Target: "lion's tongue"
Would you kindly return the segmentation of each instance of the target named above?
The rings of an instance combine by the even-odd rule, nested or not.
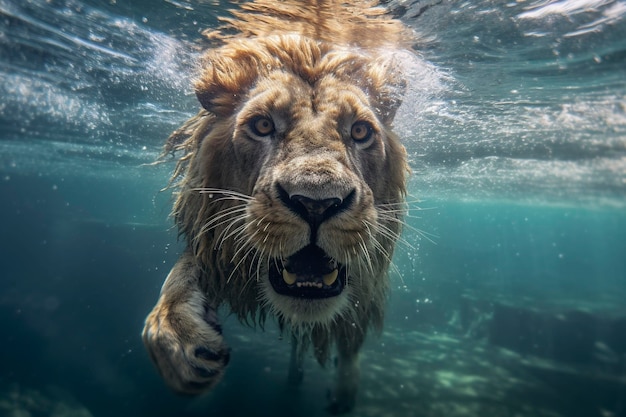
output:
[[[284,268],[282,271],[282,277],[285,283],[292,285],[296,284],[299,287],[307,287],[322,288],[323,285],[330,286],[337,280],[338,274],[336,263],[332,258],[328,257],[322,249],[314,245],[309,245],[290,257],[284,261]]]

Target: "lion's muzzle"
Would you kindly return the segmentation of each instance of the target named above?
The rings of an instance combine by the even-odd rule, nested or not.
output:
[[[276,260],[270,271],[269,278],[273,288],[278,294],[307,299],[316,299],[333,297],[339,295],[343,290],[346,279],[346,269],[316,244],[320,224],[341,212],[347,210],[353,203],[355,191],[351,189],[347,194],[338,192],[324,193],[314,187],[302,188],[290,193],[278,182],[276,188],[280,200],[286,207],[306,221],[310,228],[310,244],[306,246],[288,258]]]
[[[346,173],[341,163],[334,158],[315,155],[295,158],[290,163],[284,164],[273,184],[274,194],[282,205],[302,220],[298,228],[309,228],[308,239],[301,241],[304,245],[293,249],[289,256],[282,255],[275,258],[270,267],[269,280],[276,293],[300,299],[318,299],[334,297],[342,293],[347,279],[346,267],[340,263],[327,252],[328,234],[337,232],[337,224],[328,221],[352,210],[357,199],[357,182]],[[334,255],[343,251],[340,242],[336,241]],[[330,227],[321,227],[328,223]]]

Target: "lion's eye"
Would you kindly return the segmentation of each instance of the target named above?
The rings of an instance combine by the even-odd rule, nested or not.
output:
[[[361,121],[357,121],[352,125],[351,130],[351,136],[354,141],[361,143],[368,141],[372,135],[373,131],[373,127],[369,122]]]
[[[267,136],[273,133],[275,129],[274,124],[271,119],[263,116],[258,116],[251,120],[249,124],[249,127],[253,134],[260,136]]]

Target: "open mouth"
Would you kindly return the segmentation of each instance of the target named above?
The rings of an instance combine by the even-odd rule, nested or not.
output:
[[[277,259],[270,263],[269,280],[273,288],[278,294],[301,298],[314,299],[333,297],[339,295],[345,286],[346,276],[345,267],[329,256],[320,248],[315,245],[308,245],[293,255],[285,259]]]

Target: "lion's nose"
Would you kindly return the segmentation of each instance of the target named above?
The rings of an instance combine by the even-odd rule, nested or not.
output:
[[[322,222],[329,215],[342,205],[343,200],[339,198],[314,199],[301,195],[294,195],[289,197],[292,205],[300,215],[302,215],[305,219],[311,223],[318,224]]]
[[[325,198],[315,198],[319,196],[313,194],[307,195],[301,192],[294,192],[290,194],[279,184],[276,185],[280,199],[286,207],[297,214],[310,224],[313,231],[324,221],[349,207],[354,197],[354,190],[350,192],[344,197],[338,195],[322,196]]]

